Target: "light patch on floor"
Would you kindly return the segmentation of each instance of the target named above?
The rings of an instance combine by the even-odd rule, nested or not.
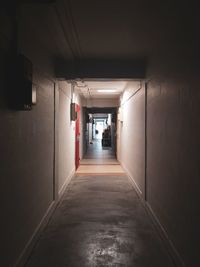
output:
[[[119,163],[115,158],[113,159],[108,159],[100,158],[98,159],[83,159],[80,161],[80,165],[119,165]]]
[[[78,174],[108,174],[112,174],[116,173],[123,174],[125,173],[123,169],[120,165],[116,165],[116,164],[111,165],[105,164],[107,165],[80,165],[76,172]]]
[[[101,140],[95,139],[94,138],[92,145],[89,145],[87,152],[83,159],[80,161],[80,165],[76,172],[79,176],[82,175],[89,174],[94,175],[92,174],[99,175],[103,175],[105,174],[110,175],[114,174],[115,175],[121,174],[125,174],[124,170],[123,169],[118,161],[115,156],[115,154],[111,147],[105,147],[107,148],[102,147]]]

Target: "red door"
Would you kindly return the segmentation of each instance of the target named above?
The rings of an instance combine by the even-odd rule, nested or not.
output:
[[[79,146],[80,130],[80,106],[77,104],[75,104],[75,111],[77,115],[77,118],[75,122],[75,164],[76,170],[79,166],[80,162],[79,150]]]

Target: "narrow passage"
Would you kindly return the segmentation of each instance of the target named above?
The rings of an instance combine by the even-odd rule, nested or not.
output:
[[[119,173],[115,175],[113,174],[108,175],[104,174],[99,175],[89,174],[76,174],[64,194],[63,198],[33,251],[25,267],[103,267],[108,266],[123,267],[172,267],[173,265],[171,260],[164,248],[161,241],[152,225],[152,223],[127,176]]]
[[[93,139],[93,141],[91,145],[90,143],[86,154],[82,160],[80,161],[80,165],[76,172],[78,174],[124,174],[124,171],[119,163],[116,158],[115,153],[112,149],[111,147],[103,147],[101,144],[101,140],[99,139]]]

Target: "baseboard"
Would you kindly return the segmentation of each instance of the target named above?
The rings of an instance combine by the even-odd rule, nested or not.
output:
[[[128,177],[143,205],[152,222],[153,225],[160,238],[161,239],[166,250],[170,256],[173,262],[176,267],[186,267],[183,260],[175,247],[173,243],[170,239],[166,231],[162,225],[148,202],[144,200],[143,196],[142,198],[142,193],[134,179],[130,173],[125,166],[121,163],[122,166],[126,172]]]
[[[59,203],[64,193],[66,188],[70,182],[73,176],[74,176],[75,170],[73,169],[69,176],[67,178],[64,184],[59,192],[59,195],[58,200],[52,202],[46,212],[41,221],[35,230],[29,241],[27,243],[24,249],[18,259],[14,267],[23,267],[27,261],[32,251],[42,232],[46,226],[53,213],[55,209]]]
[[[171,240],[168,235],[167,232],[160,222],[158,218],[152,209],[149,203],[147,202],[145,202],[145,207],[148,214],[149,215],[156,230],[164,244],[165,248],[171,257],[175,266],[178,267],[186,267],[184,262],[182,258],[178,252],[176,248]]]
[[[124,164],[120,162],[128,177],[134,187],[134,188],[139,196],[140,197],[142,198],[142,191],[140,189],[132,176],[129,171]]]
[[[25,247],[14,266],[17,267],[23,267],[25,264],[35,244],[39,238],[42,232],[47,224],[53,213],[57,204],[56,201],[53,201],[50,205],[46,212],[41,221],[35,230],[33,234],[28,242]]]
[[[58,196],[59,200],[60,200],[66,188],[69,184],[71,180],[75,173],[75,169],[73,168],[71,172],[66,179],[64,183],[59,191]]]

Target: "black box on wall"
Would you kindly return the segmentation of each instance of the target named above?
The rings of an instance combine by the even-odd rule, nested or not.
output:
[[[75,108],[76,103],[75,105],[75,103],[71,103],[70,108],[70,117],[71,121],[75,121],[77,118],[77,114]]]
[[[17,109],[24,110],[30,110],[32,107],[32,85],[33,67],[31,61],[24,56],[25,55],[20,54],[17,58],[16,67],[16,71],[15,75],[16,79],[16,90],[15,95],[16,105]]]

